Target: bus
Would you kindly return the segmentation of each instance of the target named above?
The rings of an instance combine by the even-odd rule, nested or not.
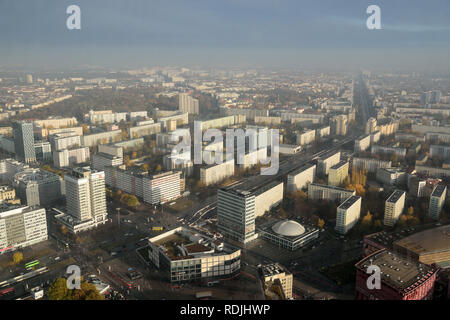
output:
[[[152,227],[152,231],[163,231],[163,227],[159,226],[160,227]]]
[[[25,269],[30,270],[34,267],[39,265],[40,261],[39,263],[39,260],[35,260],[30,262],[29,261],[26,265],[25,263]]]

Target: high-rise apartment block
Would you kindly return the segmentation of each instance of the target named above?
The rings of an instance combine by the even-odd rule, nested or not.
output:
[[[444,185],[437,185],[434,189],[430,197],[429,210],[429,215],[432,219],[437,220],[439,219],[439,216],[442,209],[445,203],[446,196],[447,192],[447,187]]]
[[[405,201],[405,197],[406,193],[400,190],[395,190],[385,202],[385,206],[384,225],[389,226],[394,226],[402,213],[404,208]]]
[[[342,234],[346,234],[357,222],[359,220],[361,208],[361,197],[357,196],[352,196],[347,199],[337,208],[336,225],[335,229],[338,233]]]
[[[186,93],[180,93],[179,96],[179,110],[183,112],[186,112],[190,114],[199,114],[199,103],[198,99],[195,99],[190,96]]]

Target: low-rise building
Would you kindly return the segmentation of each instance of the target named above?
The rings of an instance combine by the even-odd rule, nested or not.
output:
[[[274,264],[265,265],[261,266],[260,271],[261,279],[264,285],[266,295],[272,300],[276,300],[272,297],[278,297],[278,299],[292,299],[293,275],[291,273],[278,263],[272,263]]]
[[[215,279],[226,276],[229,277],[240,271],[241,251],[238,249],[228,249],[224,246],[223,242],[216,239],[210,238],[184,227],[178,227],[148,240],[148,259],[160,270],[164,273],[165,277],[170,283],[175,284],[197,281],[206,281]]]

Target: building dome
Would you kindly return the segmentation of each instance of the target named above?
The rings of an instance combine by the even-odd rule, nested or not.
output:
[[[280,235],[294,237],[292,236],[297,236],[301,235],[305,232],[305,228],[300,224],[297,222],[290,220],[284,220],[278,222],[272,226],[272,230],[276,233]]]

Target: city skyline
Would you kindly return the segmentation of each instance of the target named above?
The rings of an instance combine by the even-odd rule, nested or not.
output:
[[[450,47],[447,40],[450,34],[450,23],[446,13],[450,12],[450,4],[446,1],[436,0],[431,2],[415,1],[363,1],[321,1],[316,3],[309,1],[200,1],[194,2],[177,0],[160,2],[134,1],[125,4],[120,1],[110,1],[106,7],[101,1],[78,1],[74,3],[45,0],[38,3],[6,2],[0,4],[0,46],[2,65],[50,66],[97,65],[122,68],[155,65],[219,66],[228,67],[262,66],[336,69],[375,68],[412,68],[441,71],[450,56]],[[72,4],[78,5],[81,10],[81,30],[68,30],[66,26],[66,8]],[[368,30],[366,24],[367,17],[366,8],[374,3],[381,8],[381,30]]]

